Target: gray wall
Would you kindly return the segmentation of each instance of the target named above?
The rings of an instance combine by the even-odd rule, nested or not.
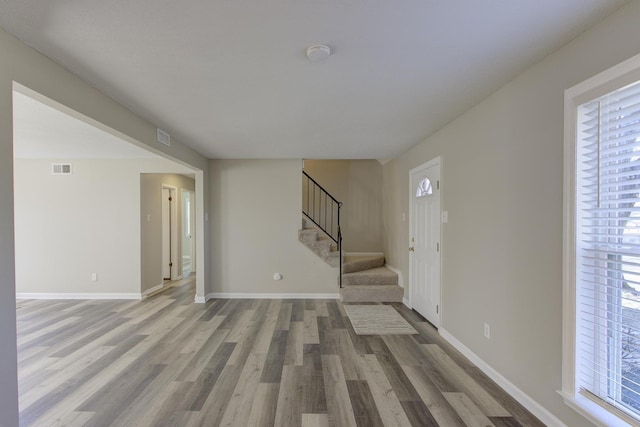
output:
[[[631,3],[524,72],[481,103],[384,167],[386,250],[389,264],[399,268],[408,279],[409,220],[402,222],[402,213],[409,213],[409,170],[437,156],[442,156],[442,209],[448,212],[448,223],[442,227],[442,327],[507,379],[570,426],[585,426],[589,423],[566,406],[556,391],[561,389],[562,313],[563,125],[564,90],[640,52],[640,1]],[[483,337],[483,322],[491,324],[491,341]]]
[[[208,185],[208,162],[200,155],[177,141],[172,140],[172,147],[164,147],[156,142],[156,126],[132,113],[61,67],[0,29],[0,50],[2,57],[0,64],[0,199],[4,201],[0,205],[0,361],[0,410],[2,427],[18,426],[18,405],[16,349],[15,294],[13,196],[13,152],[12,96],[14,80],[76,111],[80,112],[111,130],[115,130],[125,139],[165,153],[173,158],[202,170],[204,175],[203,184]],[[202,243],[204,250],[208,250],[208,237],[206,234]],[[205,187],[202,191],[207,198],[208,192]]]
[[[211,173],[210,216],[209,220],[212,238],[211,260],[213,293],[338,293],[338,270],[329,266],[298,241],[297,235],[301,222],[301,199],[300,182],[301,160],[211,160],[209,168]],[[274,281],[272,277],[277,271],[283,275],[283,281]]]
[[[152,288],[163,283],[162,264],[162,185],[166,184],[177,188],[176,196],[178,229],[181,230],[182,224],[182,189],[195,191],[195,180],[182,175],[168,174],[140,174],[140,221],[142,246],[141,261],[142,292]],[[177,244],[179,257],[182,252],[182,233],[180,230]],[[177,261],[178,275],[182,275],[182,263]],[[150,221],[146,221],[149,214]]]
[[[174,171],[187,169],[165,159],[16,159],[14,163],[16,276],[16,289],[17,293],[72,294],[118,294],[113,297],[135,297],[141,294],[141,255],[157,248],[140,241],[140,173],[150,171]],[[51,162],[72,162],[73,170],[72,175],[51,175]],[[91,281],[91,273],[97,273],[97,282]]]
[[[344,250],[348,252],[384,252],[382,213],[383,191],[383,170],[381,164],[376,160],[313,160],[305,159],[304,164],[304,170],[315,180],[338,200],[344,203],[341,213],[341,224]],[[303,186],[303,203],[305,203],[306,192]]]

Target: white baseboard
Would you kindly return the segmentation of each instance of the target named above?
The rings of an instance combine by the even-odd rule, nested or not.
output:
[[[412,308],[409,302],[408,298],[403,298],[403,303],[407,308],[412,309]]]
[[[386,267],[390,270],[398,275],[398,285],[403,288],[404,288],[403,276],[402,275],[401,271],[398,269],[389,264],[385,264]]]
[[[457,339],[442,327],[437,330],[442,337],[466,357],[490,378],[546,425],[550,427],[568,427],[564,423],[545,408],[509,381],[501,374],[489,365]]]
[[[196,296],[194,300],[195,303],[205,303],[207,299],[205,296]]]
[[[213,298],[220,299],[340,299],[339,293],[266,293],[208,293],[205,299],[208,300]]]
[[[16,293],[16,299],[48,299],[52,300],[61,299],[86,299],[90,300],[92,299],[96,300],[101,299],[129,299],[136,300],[142,299],[142,294],[138,293]]]
[[[152,294],[161,290],[165,287],[165,283],[161,283],[161,284],[155,286],[143,292],[143,297],[145,297],[145,298]]]

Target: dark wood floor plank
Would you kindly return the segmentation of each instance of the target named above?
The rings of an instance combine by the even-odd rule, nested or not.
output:
[[[200,315],[200,320],[207,321],[211,320],[214,316],[219,315],[221,310],[224,308],[228,301],[229,300],[213,300],[205,303],[206,311]]]
[[[260,382],[263,383],[279,383],[282,375],[282,368],[284,364],[284,358],[286,351],[288,332],[287,330],[276,330],[273,335],[262,376]]]
[[[401,366],[406,374],[430,412],[439,425],[450,427],[466,427],[462,420],[433,383],[420,367],[412,366]]]
[[[120,414],[136,400],[144,390],[166,367],[166,365],[148,365],[139,370],[133,375],[129,373],[129,376],[121,379],[115,387],[110,387],[102,392],[95,398],[80,406],[77,410],[84,412],[96,412],[91,421],[97,425],[108,425],[114,418],[114,414]]]
[[[385,425],[403,426],[411,424],[410,423],[388,379],[378,361],[375,355],[362,355],[362,364],[367,383],[377,407],[381,418]]]
[[[119,357],[141,342],[146,337],[139,335],[133,335],[112,351],[81,372],[81,374],[60,385],[43,396],[20,412],[20,416],[21,424],[28,425],[33,422],[45,413],[63,400],[74,390],[80,387],[85,380],[88,380],[98,372],[104,370]],[[70,412],[76,408],[69,408]]]
[[[350,321],[346,321],[345,324],[346,329],[349,334],[355,350],[357,354],[374,354],[368,343],[367,336],[357,335]]]
[[[266,354],[260,354],[250,353],[246,361],[242,367],[242,371],[236,385],[232,395],[226,407],[225,412],[220,425],[230,427],[248,425],[250,413],[248,410],[254,403],[256,396],[256,390],[259,385],[259,382],[266,359]]]
[[[209,361],[218,350],[223,343],[224,339],[229,331],[221,329],[215,329],[210,337],[198,352],[194,354],[190,362],[180,373],[177,378],[178,381],[189,381],[194,382],[204,369]]]
[[[322,355],[323,375],[329,418],[333,425],[341,427],[352,427],[357,426],[346,382],[341,365],[339,356],[335,355]]]
[[[410,335],[384,335],[382,338],[387,347],[398,361],[399,364],[403,366],[420,366],[425,363],[425,358],[418,344],[412,339]]]
[[[366,381],[352,380],[346,380],[347,387],[354,413],[355,421],[359,427],[369,427],[384,426],[377,409],[376,405]]]
[[[304,347],[303,362],[301,399],[302,403],[302,413],[313,414],[327,413],[327,407],[320,349],[320,345],[310,344],[306,344]]]
[[[420,401],[401,401],[401,404],[410,422],[412,427],[439,427],[439,425],[433,417],[424,402]]]
[[[320,341],[320,348],[321,354],[325,354],[328,355],[332,354],[334,355],[338,353],[336,338],[333,328],[331,325],[331,320],[327,317],[317,317],[319,339]]]
[[[388,354],[377,354],[376,357],[397,396],[400,401],[421,401],[421,398],[398,363],[397,360]]]
[[[304,325],[303,321],[291,321],[288,333],[287,346],[286,346],[284,362],[285,365],[290,365],[303,366],[303,349],[304,329]]]
[[[253,353],[266,355],[269,350],[279,314],[281,305],[282,304],[281,300],[271,300],[265,313],[263,319],[257,319],[256,322],[260,324],[260,328],[257,334],[256,339],[251,349]]]
[[[318,328],[317,314],[315,310],[305,310],[303,315],[304,319],[304,325],[303,344],[320,344]]]
[[[331,319],[331,324],[333,329],[345,329],[345,323],[342,312],[338,307],[338,302],[330,300],[326,302],[327,309],[329,314],[329,318]]]
[[[482,411],[486,416],[508,416],[510,415],[503,406],[469,375],[447,354],[437,344],[429,344],[425,345],[420,345],[427,361],[442,372],[447,372],[447,379],[453,386],[456,391],[465,393]]]
[[[345,377],[348,380],[366,380],[361,364],[361,357],[356,352],[348,332],[344,329],[337,329],[334,331],[336,339],[338,354],[340,357]]]
[[[284,330],[288,331],[291,320],[292,310],[292,302],[284,302],[281,307],[279,315],[276,323],[275,330]]]
[[[289,319],[293,322],[300,322],[304,321],[304,306],[305,308],[304,300],[295,300],[292,304],[291,319]]]
[[[107,332],[125,323],[127,319],[117,318],[107,322],[103,322],[102,326],[89,329],[88,334],[84,335],[81,339],[75,340],[66,340],[62,339],[58,341],[58,344],[63,346],[57,350],[51,353],[50,357],[59,358],[67,357],[78,350],[93,342]],[[55,345],[51,347],[56,349]]]
[[[302,366],[284,365],[281,378],[274,425],[276,427],[285,427],[302,425],[302,390],[303,370]]]
[[[227,365],[227,361],[235,348],[236,343],[228,343],[224,342],[209,361],[196,381],[197,387],[196,385],[197,392],[189,408],[192,411],[197,411],[201,410],[204,404],[225,367]]]
[[[210,390],[207,399],[199,410],[198,425],[205,425],[218,426],[222,420],[228,404],[232,396],[233,391],[236,387],[242,371],[243,365],[225,365],[222,370],[219,378]]]
[[[97,301],[17,301],[21,425],[25,427],[63,425],[156,427],[161,426],[351,426],[359,425],[454,426],[538,427],[544,425],[437,334],[436,330],[421,317],[401,304],[392,305],[420,334],[416,335],[359,336],[355,333],[341,302],[335,300],[255,299],[212,300],[204,304],[193,304],[195,284],[192,278],[173,284],[145,300]]]
[[[523,427],[523,424],[522,424],[517,421],[512,417],[489,417],[490,421],[496,426],[494,427]],[[537,425],[539,424],[534,424]]]

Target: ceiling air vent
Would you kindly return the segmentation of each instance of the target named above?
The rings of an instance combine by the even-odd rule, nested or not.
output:
[[[70,164],[54,163],[52,165],[52,174],[55,175],[71,175],[72,173],[72,165]]]
[[[168,146],[170,146],[170,134],[158,128],[157,131],[157,141],[162,144]]]

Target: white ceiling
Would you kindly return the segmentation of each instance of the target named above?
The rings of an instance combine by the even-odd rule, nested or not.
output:
[[[194,0],[172,1],[142,0],[0,0],[0,26],[50,57],[135,112],[148,119],[209,158],[391,158],[421,141],[547,54],[556,49],[623,4],[624,0],[287,0]],[[307,46],[320,43],[329,45],[334,53],[325,62],[310,63],[304,56]]]
[[[93,159],[160,158],[160,157],[67,114],[18,92],[14,91],[13,97],[14,131],[14,158],[79,159]]]

